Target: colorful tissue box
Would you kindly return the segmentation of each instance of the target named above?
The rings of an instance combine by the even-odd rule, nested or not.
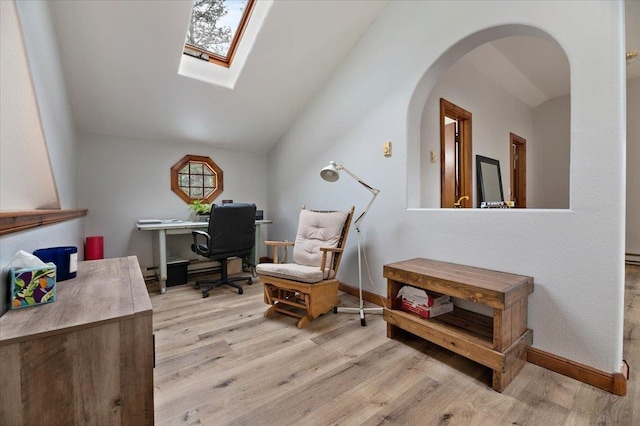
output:
[[[12,269],[10,273],[10,305],[11,309],[16,309],[25,307],[38,305],[55,301],[56,295],[56,265],[50,261],[45,267],[38,267],[18,269]]]

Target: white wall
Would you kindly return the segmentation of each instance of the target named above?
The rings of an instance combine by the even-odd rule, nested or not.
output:
[[[42,127],[62,209],[77,208],[76,167],[75,154],[76,146],[75,127],[73,123],[73,114],[64,79],[48,2],[18,2],[18,10],[23,29],[25,45],[28,57],[32,81],[42,123]],[[82,239],[83,219],[74,220],[11,234],[0,237],[0,264],[3,268],[14,256],[18,250],[33,251],[39,248],[62,246],[79,246],[79,252]],[[0,94],[3,106],[15,104],[20,102],[15,93],[5,91],[4,87]],[[12,149],[23,142],[20,138],[7,140],[3,138],[0,145],[4,156],[5,148]],[[4,312],[5,293],[6,289],[4,285],[0,285],[0,296],[3,306],[0,312]],[[36,127],[41,125],[35,117],[31,117],[28,125]],[[5,57],[3,53],[0,67],[4,74]],[[2,270],[1,283],[6,283],[6,271]],[[3,179],[1,183],[4,189],[7,184]],[[2,1],[3,13],[6,5]],[[7,125],[3,119],[1,126]],[[3,20],[3,39],[5,29]],[[19,190],[11,186],[11,190]]]
[[[438,82],[428,97],[422,114],[421,131],[421,207],[430,208],[440,208],[440,97],[472,113],[472,169],[473,206],[477,205],[478,196],[476,186],[475,156],[480,155],[499,160],[504,194],[508,200],[510,184],[509,163],[510,131],[528,140],[532,139],[532,109],[483,75],[468,61],[462,59],[452,66]],[[430,153],[432,149],[436,154],[436,163],[430,163]]]
[[[208,156],[223,170],[224,190],[214,202],[219,204],[223,199],[231,199],[237,202],[252,202],[265,211],[265,217],[268,218],[266,188],[266,155],[211,148],[200,145],[192,145],[79,133],[78,158],[79,199],[82,206],[89,209],[85,229],[85,236],[104,235],[104,254],[106,258],[133,255],[137,255],[144,274],[147,267],[158,265],[156,232],[138,231],[135,226],[136,220],[142,218],[166,219],[171,218],[192,219],[192,213],[185,202],[171,190],[170,168],[187,154]],[[191,235],[167,237],[167,251],[169,255],[191,258],[198,258],[190,249]]]
[[[23,23],[23,28],[34,85],[38,98],[42,123],[55,182],[58,189],[58,195],[62,208],[77,208],[76,171],[76,130],[72,107],[63,70],[60,51],[57,41],[52,15],[50,2],[29,2],[21,1],[17,3]]]
[[[626,252],[638,255],[640,255],[640,120],[637,118],[640,117],[640,77],[627,81],[627,188],[626,231]]]
[[[570,208],[570,178],[569,174],[570,154],[570,126],[571,114],[570,95],[552,99],[534,108],[533,113],[533,138],[532,143],[527,143],[527,160],[528,164],[527,177],[528,206],[532,208]]]
[[[619,2],[557,2],[541,5],[536,2],[431,2],[391,1],[312,102],[269,153],[269,210],[275,223],[269,230],[270,239],[292,238],[301,203],[326,208],[345,208],[355,202],[360,211],[370,195],[347,176],[332,184],[321,181],[317,173],[330,160],[343,161],[349,169],[382,191],[362,226],[374,287],[365,282],[365,289],[384,294],[383,264],[413,257],[425,257],[533,276],[536,284],[529,301],[529,327],[533,329],[535,347],[608,372],[619,371],[622,358],[624,267],[624,213],[625,179],[624,146],[625,123],[623,5]],[[513,35],[552,36],[565,51],[571,65],[571,210],[482,211],[478,209],[417,209],[421,198],[414,182],[420,175],[420,128],[425,100],[445,70],[472,49],[490,40]],[[355,238],[350,239],[339,279],[351,285],[357,285]],[[387,140],[393,141],[393,157],[383,157],[380,146]],[[606,205],[596,201],[607,199]]]
[[[1,94],[0,103],[0,153],[0,180],[3,184],[0,188],[0,210],[24,210],[40,208],[60,208],[59,203],[40,119],[40,115],[31,76],[18,13],[13,0],[0,3],[1,30],[0,43],[1,58],[0,89]]]

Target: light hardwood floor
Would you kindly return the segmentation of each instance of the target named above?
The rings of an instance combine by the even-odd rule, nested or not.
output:
[[[156,339],[155,398],[155,420],[157,425],[379,425],[640,425],[640,266],[627,266],[625,307],[624,356],[630,366],[631,375],[626,396],[619,397],[529,363],[502,394],[491,389],[491,370],[448,351],[410,336],[402,342],[386,338],[386,324],[379,315],[367,315],[367,327],[361,327],[358,315],[328,313],[313,321],[304,329],[296,329],[295,318],[281,316],[267,320],[261,316],[266,309],[260,283],[244,286],[245,294],[239,295],[231,288],[217,288],[204,300],[191,284],[168,288],[166,294],[160,295],[157,284],[149,283]],[[341,293],[342,304],[356,307],[358,299]]]

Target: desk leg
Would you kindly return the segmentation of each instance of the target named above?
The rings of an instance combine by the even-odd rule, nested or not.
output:
[[[260,262],[261,236],[261,225],[259,224],[255,224],[254,230],[255,230],[254,242],[253,255],[253,260],[254,266],[259,264]]]
[[[159,276],[161,294],[164,294],[166,291],[167,269],[166,243],[166,232],[164,229],[160,229],[158,234],[159,244],[160,270],[160,278]]]

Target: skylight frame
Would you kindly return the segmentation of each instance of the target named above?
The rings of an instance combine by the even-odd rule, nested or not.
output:
[[[185,42],[183,54],[196,57],[221,66],[228,68],[230,67],[240,41],[244,33],[252,13],[257,0],[249,0],[244,11],[232,40],[226,57],[206,50]],[[186,48],[196,52],[199,55],[192,55],[186,52]]]

